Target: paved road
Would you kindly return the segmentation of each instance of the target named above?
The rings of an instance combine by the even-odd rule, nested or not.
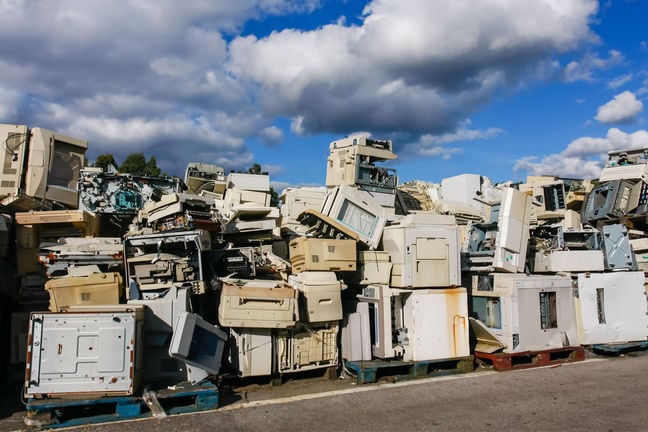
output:
[[[356,386],[346,385],[339,389],[318,394],[254,400],[254,393],[249,393],[248,402],[239,402],[211,412],[75,428],[81,432],[113,432],[137,430],[156,431],[283,431],[408,431],[412,430],[467,431],[482,430],[505,431],[643,431],[648,430],[648,352],[636,356],[596,359],[558,366],[500,373],[484,372],[388,384]]]

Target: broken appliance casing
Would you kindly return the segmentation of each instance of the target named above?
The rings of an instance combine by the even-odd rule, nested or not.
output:
[[[40,128],[29,129],[23,125],[6,125],[0,125],[0,140],[3,144],[4,151],[0,153],[0,160],[2,167],[0,190],[0,206],[10,211],[49,210],[55,207],[77,208],[77,184],[81,170],[84,166],[85,156],[88,146],[87,141],[67,136],[53,131]]]
[[[276,342],[276,351],[277,372],[281,374],[299,372],[309,370],[332,367],[338,367],[338,346],[337,342],[340,323],[336,322],[322,323],[314,325],[308,325],[301,323],[293,329],[285,329],[277,330]]]
[[[48,292],[50,297],[49,311],[58,312],[67,307],[73,305],[86,305],[119,304],[124,292],[122,277],[119,273],[95,273],[86,276],[57,278],[48,280],[45,284],[45,288]]]
[[[403,306],[403,322],[407,337],[407,342],[404,346],[403,361],[416,361],[437,360],[470,356],[468,311],[467,290],[460,287],[458,288],[414,290],[404,295]]]
[[[628,149],[612,151],[608,152],[608,160],[599,177],[599,181],[604,182],[618,180],[634,179],[639,180],[648,181],[648,148],[635,148],[633,149]]]
[[[472,314],[478,319],[506,346],[503,352],[510,353],[529,351],[537,351],[578,345],[578,339],[574,309],[571,278],[563,276],[493,273],[489,275],[473,275],[472,301]]]
[[[639,180],[648,181],[648,164],[644,163],[638,164],[610,166],[606,166],[601,172],[599,179],[600,182],[605,182],[619,180]]]
[[[392,264],[391,279],[390,286],[401,288],[421,288],[459,286],[461,281],[459,233],[454,216],[425,214],[410,214],[400,221],[385,227],[382,239],[382,250],[389,252]]]
[[[648,238],[638,238],[629,240],[634,254],[635,260],[637,264],[637,269],[641,271],[648,272]]]
[[[535,250],[530,254],[530,260],[531,270],[535,273],[573,272],[590,271],[603,271],[605,267],[601,232],[595,229],[581,230],[564,230],[561,224],[549,226],[545,225],[532,231],[532,241]]]
[[[212,196],[218,195],[222,199],[227,183],[224,168],[215,165],[198,162],[190,162],[187,166],[185,173],[184,182],[187,187],[187,193],[199,195],[204,192]]]
[[[100,168],[87,168],[82,170],[78,183],[78,209],[101,214],[135,214],[148,204],[158,202],[164,195],[182,192],[181,179],[169,177],[154,177],[125,173],[105,172]]]
[[[326,187],[303,187],[301,188],[286,188],[279,197],[281,203],[279,224],[282,234],[295,235],[301,235],[305,234],[307,227],[299,223],[297,218],[304,210],[309,209],[320,210],[326,195]]]
[[[270,182],[268,174],[233,173],[233,172],[228,174],[226,179],[227,183],[227,189],[237,189],[251,191],[270,192]]]
[[[203,230],[192,230],[194,231],[166,232],[151,234],[127,236],[124,241],[124,253],[126,265],[126,281],[137,283],[137,288],[143,296],[147,292],[160,292],[168,289],[172,286],[179,286],[190,287],[193,292],[197,294],[206,292],[206,283],[204,279],[203,260],[203,252],[211,250],[211,240],[208,232]]]
[[[477,198],[483,199],[481,188],[484,180],[482,176],[475,174],[463,174],[442,179],[441,186],[441,195],[444,200],[461,203],[477,209],[481,209],[482,204],[474,199]]]
[[[121,238],[115,237],[59,237],[55,245],[41,247],[37,258],[39,263],[44,267],[48,277],[68,275],[77,267],[94,266],[105,272],[123,272],[124,261],[123,256],[123,246]]]
[[[60,237],[94,237],[98,235],[99,225],[97,217],[92,213],[80,210],[50,210],[52,211],[19,212],[15,214],[16,232],[16,261],[17,271],[19,276],[31,273],[40,273],[42,268],[37,259],[41,246],[55,245]]]
[[[614,224],[610,225],[605,225],[601,227],[602,239],[602,245],[605,261],[605,269],[610,271],[623,270],[636,270],[637,268],[633,251],[629,241],[628,230],[626,226],[622,224]]]
[[[254,328],[230,328],[230,341],[229,360],[231,365],[238,373],[239,377],[268,376],[272,374],[273,358],[273,346],[272,329]]]
[[[149,202],[145,204],[138,214],[138,221],[141,226],[145,225],[158,232],[173,230],[191,230],[196,229],[198,224],[202,227],[209,227],[209,231],[220,231],[220,226],[216,221],[218,215],[216,211],[214,199],[212,197],[195,195],[182,193],[170,193],[164,195],[156,202]]]
[[[369,303],[365,302],[356,302],[354,312],[345,313],[344,319],[342,323],[341,334],[341,357],[347,361],[368,361],[372,359],[370,320]]]
[[[392,268],[392,264],[389,252],[385,251],[377,251],[357,251],[357,270],[353,273],[344,276],[344,280],[354,284],[361,285],[381,284],[388,285],[390,281]]]
[[[31,398],[66,396],[77,394],[90,394],[95,397],[108,396],[131,395],[138,391],[142,381],[143,369],[143,330],[144,308],[117,304],[113,311],[91,312],[69,312],[59,313],[35,312],[31,314],[29,326],[29,337],[25,389],[25,396]]]
[[[534,273],[580,272],[589,271],[604,271],[604,255],[602,250],[582,250],[564,251],[554,250],[546,253],[538,253],[534,254],[533,269]]]
[[[219,323],[223,326],[228,327],[255,328],[284,328],[293,327],[298,319],[298,309],[297,302],[299,292],[280,281],[260,280],[223,279],[218,314]]]
[[[185,381],[189,378],[188,368],[184,362],[169,356],[169,348],[175,325],[182,313],[191,311],[190,294],[190,289],[171,287],[165,294],[153,299],[133,300],[128,300],[127,305],[135,306],[140,305],[145,307],[144,342],[145,349],[144,366],[144,382],[159,384],[163,383],[174,384]]]
[[[300,293],[299,300],[300,311],[299,315],[303,321],[312,323],[342,320],[342,311],[341,292],[343,288],[347,288],[338,280],[334,272],[308,271],[290,275],[287,282]]]
[[[524,273],[531,217],[531,197],[513,188],[505,188],[501,203],[492,207],[490,220],[484,223],[476,223],[471,225],[467,248],[468,269],[472,271],[481,271],[486,272],[494,270],[513,273]]]
[[[293,272],[314,271],[356,271],[356,240],[318,238],[312,238],[303,236],[293,239],[289,244],[289,251]]]
[[[566,209],[566,193],[564,181],[549,181],[555,178],[550,178],[543,182],[534,182],[520,185],[519,190],[531,196],[534,204],[533,210],[537,219],[542,220],[563,217]]]
[[[357,297],[359,301],[368,304],[371,326],[370,331],[372,356],[384,359],[402,357],[404,351],[405,333],[402,315],[403,303],[403,295],[412,291],[392,288],[387,285],[369,285],[362,288],[362,292]]]
[[[358,240],[364,243],[371,249],[377,248],[383,233],[383,229],[386,223],[386,218],[384,209],[375,203],[372,196],[369,192],[353,188],[349,186],[338,186],[331,190],[327,196],[322,207],[321,213],[333,219],[358,235]]]
[[[617,343],[633,341],[645,341],[648,336],[648,309],[644,284],[645,277],[643,272],[609,272],[607,273],[581,273],[577,275],[577,296],[575,300],[575,309],[578,327],[579,342],[583,345]]]
[[[173,335],[170,343],[168,352],[169,356],[183,361],[188,365],[198,368],[214,375],[218,375],[221,367],[221,362],[225,346],[228,339],[228,334],[216,326],[209,323],[202,318],[198,314],[187,312],[181,312],[177,320],[174,324]]]
[[[629,210],[634,209],[638,203],[641,185],[636,186],[632,181],[618,180],[614,180],[599,185],[593,188],[587,197],[582,209],[581,218],[584,223],[593,224],[600,221],[620,219]]]
[[[375,165],[375,163],[396,159],[397,155],[392,152],[392,143],[388,140],[374,140],[364,136],[355,136],[335,141],[330,144],[330,154],[327,161],[326,186],[330,188],[343,185],[354,186],[364,190],[380,194],[385,194],[388,201],[384,203],[386,207],[393,207],[395,191],[398,181],[395,169],[385,168]]]

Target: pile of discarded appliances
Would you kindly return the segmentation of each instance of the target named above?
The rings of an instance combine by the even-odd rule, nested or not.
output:
[[[648,271],[648,159],[644,150],[610,153],[610,160],[598,181],[530,176],[525,184],[493,184],[483,176],[464,173],[436,184],[416,181],[399,185],[396,171],[383,165],[396,158],[391,141],[354,136],[330,143],[325,186],[284,189],[278,206],[272,206],[269,175],[226,173],[220,167],[204,163],[190,163],[183,178],[137,176],[82,166],[87,143],[49,131],[2,124],[0,138],[4,144],[0,212],[2,268],[14,267],[15,278],[3,285],[3,294],[13,300],[10,363],[26,365],[25,396],[36,399],[76,395],[133,395],[147,387],[174,386],[182,382],[198,383],[227,373],[241,377],[278,376],[316,369],[331,370],[350,362],[403,360],[413,362],[468,358],[476,352],[521,352],[648,339],[648,317],[644,271]]]

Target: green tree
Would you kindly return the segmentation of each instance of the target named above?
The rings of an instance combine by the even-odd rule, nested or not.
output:
[[[249,168],[248,168],[247,172],[250,174],[262,174],[262,170],[261,166],[257,163],[255,163]]]
[[[143,153],[133,153],[129,155],[119,167],[119,171],[123,173],[127,173],[150,176],[160,176],[161,170],[157,165],[156,157],[151,157],[147,162]]]
[[[157,162],[155,156],[151,156],[149,160],[146,164],[145,171],[146,175],[156,177],[161,175],[161,169],[157,166]]]
[[[98,167],[103,168],[104,171],[107,171],[109,166],[112,166],[117,167],[118,165],[114,158],[115,157],[111,154],[102,154],[98,156],[97,157],[93,165],[94,167]]]

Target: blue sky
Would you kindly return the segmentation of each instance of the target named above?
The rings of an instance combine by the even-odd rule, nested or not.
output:
[[[181,8],[172,0],[124,0],[116,3],[93,0],[0,0],[0,122],[45,127],[90,140],[89,160],[103,153],[113,153],[118,161],[133,151],[156,157],[165,172],[181,176],[188,161],[220,164],[227,170],[247,168],[256,161],[269,171],[275,187],[324,184],[328,142],[357,132],[392,141],[399,158],[389,165],[397,169],[401,182],[415,179],[436,182],[456,174],[473,173],[489,176],[495,182],[524,180],[527,175],[547,174],[587,178],[596,178],[609,150],[648,146],[645,106],[648,99],[648,2],[641,0],[453,0],[304,0],[183,1]]]

